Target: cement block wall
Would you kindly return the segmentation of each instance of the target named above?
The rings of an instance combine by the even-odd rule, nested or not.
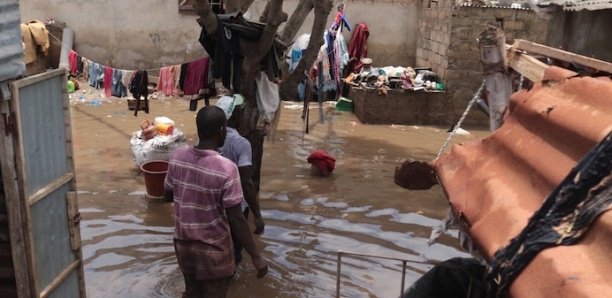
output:
[[[349,21],[353,27],[362,22],[366,23],[370,33],[368,41],[368,53],[375,66],[411,66],[415,64],[416,59],[415,55],[417,46],[417,28],[420,15],[419,6],[419,0],[347,0],[345,10]],[[267,1],[255,0],[249,11],[255,19],[259,19]],[[315,16],[312,12],[307,18],[298,34],[310,33]],[[284,0],[282,9],[290,15],[295,10],[298,0]],[[328,18],[327,25],[330,26],[336,14],[336,8],[334,7]],[[344,36],[348,45],[352,34],[344,29]],[[334,1],[335,5],[339,5],[340,1]]]
[[[547,45],[586,56],[591,57],[610,62],[612,62],[612,43],[610,40],[610,28],[612,28],[612,9],[593,11],[584,10],[576,12],[565,12],[560,9],[551,18],[547,40]]]
[[[485,30],[487,22],[502,22],[507,43],[511,43],[517,38],[543,43],[546,41],[548,29],[547,21],[538,17],[532,10],[491,7],[467,6],[454,6],[452,0],[442,0],[428,8],[426,3],[423,7],[423,16],[420,23],[419,36],[417,51],[417,66],[423,66],[430,67],[442,77],[446,84],[448,94],[451,104],[452,118],[457,121],[483,80],[480,62],[480,53],[477,39],[481,32]],[[479,111],[473,110],[465,123],[483,125],[488,123],[488,117]]]
[[[43,21],[50,17],[63,22],[75,32],[75,50],[82,55],[96,62],[118,68],[134,69],[139,68],[154,68],[162,66],[182,63],[202,57],[205,53],[198,41],[200,30],[194,15],[178,14],[178,0],[150,0],[134,1],[112,0],[55,0],[53,1],[20,1],[22,22],[38,19]],[[414,65],[417,39],[416,29],[419,15],[417,7],[419,0],[347,0],[346,11],[351,24],[366,22],[370,29],[369,52],[377,65]],[[267,1],[263,0],[255,0],[250,11],[254,21],[258,19]],[[291,14],[297,5],[298,0],[285,0],[283,6],[284,11]],[[300,32],[311,32],[314,15],[311,11]],[[328,20],[329,26],[335,14],[335,7]],[[350,39],[351,33],[345,32],[347,43]]]

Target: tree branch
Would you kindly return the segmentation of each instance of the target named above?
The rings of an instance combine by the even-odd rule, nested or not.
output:
[[[217,23],[217,19],[211,8],[210,4],[208,0],[195,0],[193,5],[196,13],[199,17],[198,22],[205,27],[207,34],[215,34],[218,24]]]
[[[247,11],[254,1],[255,0],[242,0],[240,5],[239,8],[241,12],[245,13]]]
[[[333,7],[333,0],[320,0],[314,2],[314,10],[315,16],[310,39],[303,56],[295,70],[284,80],[280,87],[281,98],[293,98],[296,92],[298,83],[303,79],[304,72],[310,69],[315,60],[324,41],[324,34],[327,23],[327,19]]]
[[[243,1],[237,0],[225,0],[223,1],[225,5],[224,4],[225,12],[228,13],[233,13],[239,11],[240,5],[240,3],[238,3]]]
[[[268,1],[260,18],[259,22],[263,23],[267,23],[268,16],[271,4],[271,3],[272,2]]]
[[[281,34],[281,38],[285,43],[289,44],[294,39],[303,23],[310,12],[314,7],[314,0],[300,0],[298,5],[289,19],[283,30]]]
[[[279,26],[286,21],[288,17],[286,13],[282,11],[283,0],[270,0],[270,6],[268,12],[268,18],[261,37],[257,44],[256,52],[257,56],[257,60],[261,60],[270,49],[278,30]]]

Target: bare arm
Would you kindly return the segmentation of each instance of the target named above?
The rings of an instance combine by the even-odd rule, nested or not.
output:
[[[250,233],[247,221],[242,213],[240,204],[237,205],[226,209],[226,210],[230,227],[235,236],[251,257],[253,266],[257,269],[257,277],[261,278],[265,276],[268,270],[267,262],[262,258],[257,249]]]
[[[253,167],[251,166],[243,166],[238,168],[239,172],[241,181],[241,185],[243,190],[244,197],[250,208],[254,216],[255,228],[254,234],[259,234],[263,233],[265,226],[261,213],[260,209],[259,202],[252,177]]]

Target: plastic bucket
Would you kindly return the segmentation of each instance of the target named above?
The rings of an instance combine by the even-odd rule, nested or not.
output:
[[[168,162],[159,160],[157,161],[150,161],[145,163],[141,166],[141,170],[144,174],[144,177],[146,189],[146,195],[151,198],[164,198],[164,182],[168,167]]]

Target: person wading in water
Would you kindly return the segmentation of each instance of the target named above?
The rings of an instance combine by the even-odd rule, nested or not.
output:
[[[241,209],[243,194],[238,169],[234,163],[217,152],[217,148],[223,146],[227,134],[225,114],[219,107],[207,106],[199,111],[196,118],[196,124],[200,143],[195,147],[177,149],[171,155],[165,183],[165,199],[174,201],[175,219],[174,245],[179,266],[184,276],[186,288],[182,298],[201,297],[226,297],[231,279],[236,269],[230,228],[251,257],[252,264],[256,269],[258,278],[264,277],[268,270],[268,265],[258,252]]]

